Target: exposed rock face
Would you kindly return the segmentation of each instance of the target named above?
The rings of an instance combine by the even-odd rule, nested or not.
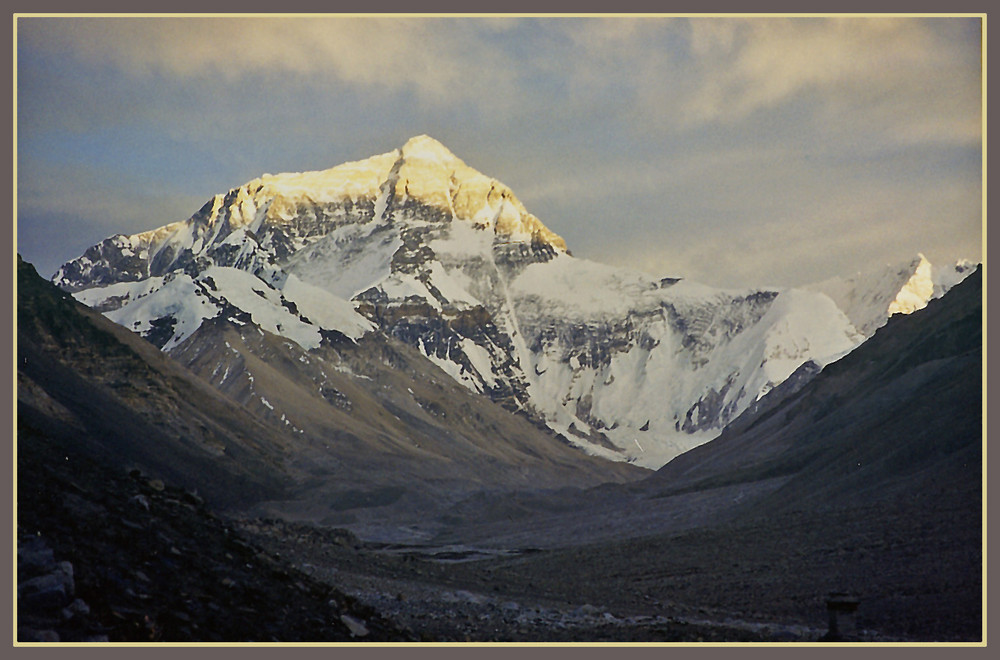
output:
[[[809,360],[821,366],[854,348],[866,335],[823,293],[794,290],[720,291],[675,278],[655,278],[570,257],[564,241],[528,212],[507,186],[472,169],[432,138],[419,136],[392,152],[318,172],[266,175],[213,199],[187,221],[132,236],[114,236],[61,268],[53,280],[88,304],[174,354],[206,320],[225,317],[290,339],[306,350],[316,350],[328,335],[357,340],[367,332],[380,332],[409,344],[463,385],[545,425],[589,453],[654,467],[716,435],[730,420]],[[888,316],[888,301],[878,314]]]

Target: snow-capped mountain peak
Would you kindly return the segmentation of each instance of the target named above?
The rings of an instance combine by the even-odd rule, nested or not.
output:
[[[435,139],[423,135],[410,139],[401,149],[320,171],[276,174],[266,174],[224,194],[216,195],[188,220],[129,236],[117,235],[88,250],[83,256],[63,266],[52,279],[63,288],[74,290],[97,283],[106,284],[164,275],[202,256],[227,267],[235,260],[252,261],[257,274],[296,252],[334,233],[338,242],[367,225],[369,230],[410,220],[461,221],[490,232],[498,241],[532,243],[566,251],[565,241],[530,214],[507,186],[469,167]]]
[[[887,309],[889,316],[896,314],[908,314],[924,307],[934,294],[934,286],[930,263],[922,254],[918,254],[916,265],[911,276],[905,283]]]
[[[401,149],[401,154],[404,159],[411,161],[424,161],[439,162],[447,167],[457,162],[461,162],[451,151],[440,142],[432,137],[424,134],[410,138]]]
[[[410,345],[459,383],[543,424],[586,452],[654,467],[718,434],[725,424],[805,365],[817,368],[853,349],[894,311],[907,312],[961,277],[958,271],[936,275],[923,258],[907,266],[800,290],[720,290],[684,280],[662,279],[574,258],[563,240],[527,210],[506,185],[471,168],[435,139],[421,134],[393,151],[320,171],[266,175],[214,197],[188,220],[139,234],[113,236],[62,267],[53,279],[81,299],[175,355],[197,355],[198,329],[208,322],[253,328],[286,339],[310,354],[329,342],[356,341],[373,331]]]
[[[438,141],[426,135],[411,138],[402,148],[400,158],[395,165],[395,197],[399,199],[413,198],[429,206],[448,211],[454,219],[471,221],[478,227],[492,230],[499,236],[512,241],[532,241],[547,244],[564,251],[566,247],[564,240],[546,227],[534,216],[528,212],[508,186],[481,173],[465,164]]]
[[[840,307],[863,336],[868,338],[894,314],[908,314],[925,307],[930,300],[939,297],[969,274],[975,270],[975,265],[965,260],[949,266],[935,267],[923,254],[919,253],[911,260],[901,264],[890,264],[846,277],[835,277],[806,288],[826,294]]]

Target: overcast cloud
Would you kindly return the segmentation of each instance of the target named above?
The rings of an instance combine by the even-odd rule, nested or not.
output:
[[[417,133],[433,135],[474,168],[501,180],[580,257],[729,287],[797,285],[911,258],[920,250],[934,262],[982,258],[980,21],[976,18],[390,18],[294,17],[280,18],[21,18],[18,28],[18,249],[46,275],[109,234],[137,232],[188,217],[210,197],[267,172],[320,169],[392,150]]]

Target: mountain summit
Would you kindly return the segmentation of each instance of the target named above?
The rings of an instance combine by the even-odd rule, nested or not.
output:
[[[215,264],[246,268],[259,275],[273,267],[274,258],[284,258],[341,229],[342,239],[352,238],[346,226],[382,227],[395,214],[405,218],[407,209],[420,208],[421,216],[439,221],[461,220],[490,233],[499,241],[534,242],[565,252],[565,242],[526,210],[508,187],[466,165],[437,140],[423,134],[408,140],[401,149],[320,171],[264,175],[213,199],[188,220],[130,236],[116,235],[89,249],[82,257],[63,266],[52,279],[61,287],[71,291],[90,286],[160,276],[206,258]]]
[[[205,359],[207,342],[219,340],[207,328],[227,324],[290,340],[300,354],[288,358],[304,366],[320,348],[355,343],[372,332],[407,344],[455,381],[530,419],[592,455],[654,467],[716,436],[725,424],[795,372],[802,378],[853,349],[889,316],[888,306],[911,275],[890,278],[885,308],[863,307],[864,329],[853,320],[853,308],[838,307],[836,292],[801,290],[718,290],[685,280],[656,278],[571,257],[563,240],[530,214],[507,186],[470,168],[435,139],[419,135],[391,152],[317,172],[268,174],[213,198],[188,220],[131,236],[114,235],[62,267],[53,278],[58,285],[197,370],[222,389],[239,392],[249,406],[274,406],[249,359],[227,369]],[[329,371],[302,368],[320,390]],[[865,282],[838,289],[848,303]]]

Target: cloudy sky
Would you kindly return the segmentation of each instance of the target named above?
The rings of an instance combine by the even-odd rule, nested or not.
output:
[[[471,166],[509,185],[530,211],[565,239],[575,256],[726,287],[799,285],[909,259],[922,251],[933,263],[982,258],[982,124],[981,27],[979,18],[735,18],[331,17],[223,18],[21,18],[17,20],[17,247],[45,275],[109,235],[142,231],[189,217],[211,197],[267,172],[316,170],[390,151],[418,133],[434,136]]]

